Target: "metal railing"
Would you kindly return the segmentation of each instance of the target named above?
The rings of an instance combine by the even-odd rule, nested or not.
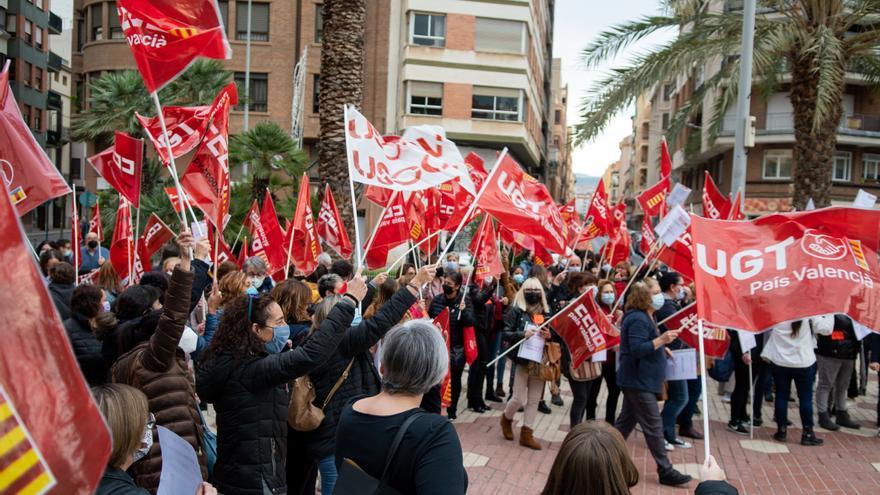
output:
[[[843,115],[838,129],[842,131],[855,131],[880,132],[880,115],[854,114]],[[782,113],[769,113],[765,115],[765,119],[764,126],[757,129],[759,131],[782,132],[794,132],[793,117],[793,113],[789,112]],[[721,132],[735,132],[736,119],[735,115],[726,115],[723,120],[722,125]]]

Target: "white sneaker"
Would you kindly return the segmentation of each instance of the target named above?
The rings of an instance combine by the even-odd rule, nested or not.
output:
[[[665,440],[664,441],[664,445],[666,450],[669,451],[674,451],[675,449],[675,447],[669,442]]]
[[[682,439],[677,437],[670,443],[675,447],[686,449],[690,449],[694,446],[690,443]]]

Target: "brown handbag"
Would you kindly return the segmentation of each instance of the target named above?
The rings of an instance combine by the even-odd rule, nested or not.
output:
[[[546,342],[544,348],[541,363],[530,363],[530,375],[544,381],[554,382],[560,378],[561,374],[561,363],[562,353],[561,344],[554,342]]]
[[[325,417],[324,410],[341,385],[346,380],[354,361],[353,357],[328,394],[320,408],[314,405],[316,394],[315,389],[308,375],[304,375],[294,379],[288,411],[288,424],[296,431],[308,432],[317,429]]]

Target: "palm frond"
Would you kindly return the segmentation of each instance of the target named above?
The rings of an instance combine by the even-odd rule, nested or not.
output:
[[[812,125],[813,130],[817,131],[825,122],[840,106],[845,78],[846,59],[842,42],[829,27],[820,25],[816,29],[814,43],[804,51],[814,59],[813,71],[816,76],[816,99]]]
[[[136,136],[141,135],[141,128],[135,117],[135,113],[150,113],[152,109],[152,102],[137,71],[107,72],[91,81],[89,104],[88,109],[75,117],[72,126],[74,140],[108,140],[117,129]]]
[[[647,16],[635,21],[614,26],[609,30],[602,33],[581,52],[581,63],[587,68],[594,67],[613,57],[634,43],[656,32],[669,28],[679,28],[679,21],[676,17],[656,16]]]

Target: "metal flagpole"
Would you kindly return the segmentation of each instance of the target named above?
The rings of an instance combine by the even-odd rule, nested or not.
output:
[[[130,240],[127,244],[127,256],[128,278],[127,276],[129,286],[133,285],[133,270],[132,243]],[[131,208],[126,198],[126,208],[128,209],[129,223],[129,231],[128,235],[133,236],[131,221]]]
[[[756,5],[756,0],[743,0],[743,16],[742,41],[740,55],[740,72],[736,110],[736,120],[731,192],[741,191],[745,199],[747,156],[745,142],[747,127],[750,127],[749,114],[752,80],[753,49],[754,41]]]
[[[134,230],[132,242],[136,245],[139,235],[140,209],[139,205],[136,209],[136,218],[134,226]],[[130,276],[133,276],[134,272],[134,267],[135,263],[133,256],[131,267]],[[135,252],[135,256],[138,254]],[[143,260],[140,261],[143,263]]]
[[[215,232],[214,249],[213,257],[212,261],[214,270],[213,271],[214,284],[219,284],[219,280],[217,278],[218,269],[219,247],[219,242],[222,232],[214,225]]]
[[[707,381],[706,378],[707,374],[705,358],[703,327],[703,322],[702,318],[698,318],[698,339],[699,345],[701,377],[702,395],[702,415],[704,435],[704,460],[709,458],[710,453],[709,409]]]

